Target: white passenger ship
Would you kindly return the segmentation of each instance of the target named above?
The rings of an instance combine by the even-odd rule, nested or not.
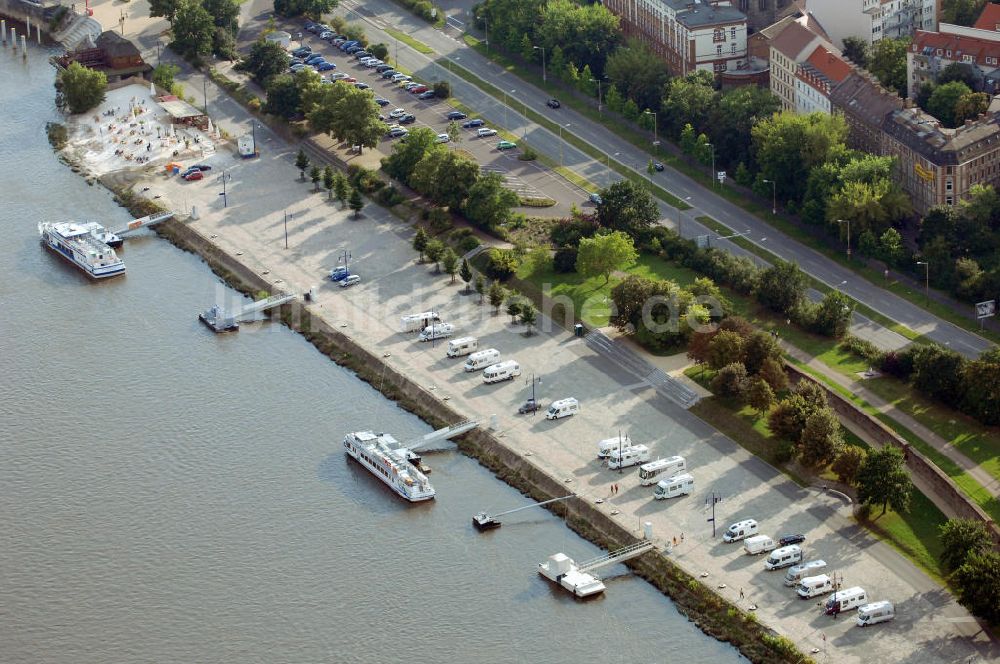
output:
[[[346,434],[344,441],[345,451],[402,497],[412,502],[424,501],[434,498],[436,492],[427,478],[413,463],[419,463],[420,457],[403,447],[389,434],[364,431]]]
[[[94,236],[90,225],[70,222],[60,222],[58,223],[40,223],[38,226],[42,242],[53,251],[79,268],[92,278],[99,279],[125,274],[125,264],[118,256],[115,250]]]

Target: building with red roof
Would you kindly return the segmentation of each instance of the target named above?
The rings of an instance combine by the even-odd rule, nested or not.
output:
[[[973,88],[994,96],[1000,89],[1000,32],[952,25],[942,24],[939,32],[916,31],[910,45],[907,58],[908,96],[914,99],[925,83],[935,83],[943,70],[951,64],[958,63],[967,65],[975,81]]]
[[[972,27],[981,30],[1000,31],[1000,5],[991,3],[987,3],[978,19]]]
[[[834,87],[846,78],[853,70],[852,66],[826,45],[820,44],[815,47],[806,60],[799,65],[796,71],[795,92],[795,109],[797,113],[804,114],[815,112],[831,113],[830,93]]]

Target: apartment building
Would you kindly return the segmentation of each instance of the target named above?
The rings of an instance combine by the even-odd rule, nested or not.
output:
[[[837,47],[843,47],[843,39],[853,36],[872,44],[884,38],[897,38],[911,35],[917,30],[933,31],[937,29],[940,0],[807,0],[808,11],[823,25]]]
[[[991,3],[987,3],[984,7],[982,12],[976,22],[972,27],[981,30],[1000,31],[1000,5]]]
[[[782,31],[771,39],[769,49],[770,71],[770,91],[780,99],[784,110],[795,110],[797,106],[796,99],[796,90],[797,72],[799,65],[805,61],[821,43],[826,43],[818,35],[794,21],[786,25]]]
[[[853,68],[834,51],[822,44],[816,47],[803,63],[799,65],[796,71],[795,92],[795,113],[804,114],[815,112],[832,113],[830,95],[833,88],[851,74]]]
[[[936,82],[941,72],[951,64],[958,63],[968,65],[976,81],[974,87],[993,96],[1000,91],[1000,31],[965,27],[941,23],[938,32],[916,31],[907,54],[907,76],[908,96],[914,98],[925,83]]]
[[[698,70],[710,71],[717,75],[724,72],[745,69],[747,65],[747,17],[727,0],[606,0],[605,6],[619,17],[624,34],[644,40],[665,62],[673,75],[683,76]]]

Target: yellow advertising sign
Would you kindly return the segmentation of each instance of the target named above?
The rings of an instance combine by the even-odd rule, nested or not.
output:
[[[924,168],[918,163],[914,163],[914,169],[917,176],[928,182],[933,181],[935,177],[933,171]]]

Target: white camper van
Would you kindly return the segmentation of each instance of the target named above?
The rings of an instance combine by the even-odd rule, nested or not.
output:
[[[825,568],[826,564],[824,560],[818,559],[792,566],[786,573],[784,581],[784,585],[788,587],[796,586],[803,578],[816,575],[821,570]]]
[[[428,325],[440,321],[440,315],[436,312],[432,311],[402,316],[400,320],[401,332],[411,332],[421,330]]]
[[[650,450],[644,445],[635,445],[621,450],[614,449],[608,457],[608,468],[612,470],[641,464],[650,460]]]
[[[864,589],[860,587],[852,587],[847,589],[834,592],[827,600],[825,611],[827,615],[834,615],[858,607],[867,603],[867,595]]]
[[[800,562],[802,558],[801,548],[797,545],[791,545],[773,550],[766,560],[764,566],[766,570],[773,570],[788,567]]]
[[[654,491],[654,499],[666,499],[689,494],[693,491],[694,485],[694,481],[691,474],[683,473],[658,482]]]
[[[724,534],[723,538],[725,542],[735,542],[757,534],[758,530],[758,525],[756,521],[752,519],[747,519],[731,524]]]
[[[862,627],[892,620],[895,616],[894,607],[891,602],[884,600],[863,605],[858,608],[858,613],[856,622],[857,626]]]
[[[565,398],[553,402],[545,414],[546,419],[551,420],[558,419],[576,414],[580,412],[580,408],[578,400],[574,398]]]
[[[419,341],[424,342],[448,337],[452,335],[454,331],[454,326],[449,323],[433,323],[423,328],[419,336]]]
[[[756,535],[745,539],[744,544],[744,549],[747,555],[757,555],[761,553],[772,551],[776,548],[776,544],[774,540],[768,536],[764,535]]]
[[[476,337],[463,337],[449,341],[447,356],[452,358],[471,354],[478,348],[478,341]]]
[[[814,576],[804,577],[799,584],[797,590],[798,595],[805,600],[825,593],[833,589],[833,583],[829,576],[825,574]]]
[[[609,457],[613,451],[617,452],[619,449],[623,450],[632,446],[631,438],[626,434],[611,438],[605,439],[598,442],[598,458],[605,459]]]
[[[494,348],[491,348],[480,351],[473,352],[468,358],[463,367],[465,372],[473,372],[497,363],[500,361],[500,352]]]
[[[514,360],[508,360],[487,367],[483,373],[483,381],[487,384],[498,382],[505,380],[512,380],[516,377],[521,375],[520,365]]]
[[[673,456],[666,458],[658,459],[641,466],[639,471],[640,483],[643,486],[649,486],[657,483],[657,477],[663,475],[670,477],[683,473],[686,469],[686,462],[683,456]]]

